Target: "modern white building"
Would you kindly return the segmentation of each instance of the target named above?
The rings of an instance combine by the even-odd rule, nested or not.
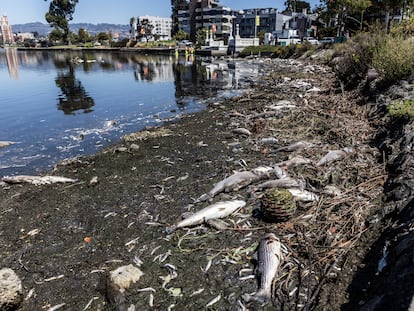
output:
[[[144,15],[146,16],[138,16],[137,19],[137,25],[139,25],[141,20],[148,20],[149,24],[153,25],[152,34],[153,36],[157,36],[160,40],[171,40],[172,24],[172,18],[168,17],[164,17],[154,16]]]
[[[11,26],[9,24],[8,17],[5,15],[1,16],[0,17],[0,26],[1,30],[2,42],[4,44],[13,44],[14,42],[14,37],[13,35]]]

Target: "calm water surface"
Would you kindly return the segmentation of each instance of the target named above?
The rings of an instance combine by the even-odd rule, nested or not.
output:
[[[66,158],[94,153],[104,146],[118,141],[125,134],[141,130],[147,126],[162,124],[165,120],[178,119],[182,114],[203,110],[207,103],[217,101],[217,98],[239,95],[253,77],[257,75],[260,64],[237,63],[229,68],[227,60],[216,61],[170,56],[146,56],[129,52],[62,52],[18,51],[14,49],[0,49],[0,141],[13,141],[17,144],[0,149],[0,176],[20,174],[34,174],[48,169],[56,163]]]

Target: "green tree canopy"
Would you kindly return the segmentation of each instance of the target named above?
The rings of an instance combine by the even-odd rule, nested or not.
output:
[[[174,36],[175,40],[179,41],[184,40],[189,38],[189,34],[185,32],[186,31],[180,29]]]
[[[311,7],[309,2],[305,1],[297,0],[287,0],[284,4],[286,7],[285,11],[290,11],[299,13],[303,11],[303,9],[306,9],[308,11],[310,11]]]
[[[139,20],[139,22],[137,26],[137,29],[138,37],[142,38],[143,36],[148,42],[148,40],[152,35],[152,31],[154,27],[150,22],[148,19],[141,19],[143,20]]]
[[[103,32],[101,32],[96,35],[95,40],[101,43],[103,43],[105,41],[110,41],[112,38],[111,34],[110,34]]]
[[[49,33],[48,37],[51,44],[55,44],[57,42],[63,41],[63,32],[59,29],[54,29]]]
[[[202,28],[198,30],[196,36],[196,45],[199,47],[203,45],[205,45],[205,43],[207,36],[207,30],[206,28]]]
[[[50,26],[60,30],[63,32],[63,39],[67,44],[71,44],[70,32],[69,25],[69,21],[73,19],[73,14],[75,10],[75,7],[79,0],[51,0],[49,10],[45,15],[46,20],[50,25]]]
[[[83,28],[80,28],[78,31],[78,39],[79,41],[84,43],[92,41],[91,40],[91,36],[88,31]]]

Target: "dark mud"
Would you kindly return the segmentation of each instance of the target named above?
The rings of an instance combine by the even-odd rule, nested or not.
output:
[[[57,167],[51,174],[79,179],[77,184],[29,185],[3,185],[0,190],[0,265],[13,269],[23,281],[23,300],[17,310],[44,310],[63,303],[59,310],[125,310],[133,304],[137,310],[203,310],[214,298],[218,301],[207,308],[215,310],[339,310],[346,304],[359,303],[353,293],[361,285],[352,283],[356,272],[365,267],[364,256],[372,256],[371,266],[375,266],[382,254],[376,251],[370,255],[371,247],[382,233],[383,205],[383,185],[387,178],[382,155],[375,146],[378,120],[370,118],[366,107],[357,104],[360,99],[353,94],[341,92],[333,74],[328,67],[296,61],[265,60],[261,77],[244,96],[211,105],[207,111],[184,117],[179,122],[152,129],[131,141],[125,141],[92,157],[81,158]],[[289,169],[289,175],[306,180],[307,188],[319,194],[324,199],[318,203],[299,203],[297,212],[291,220],[276,224],[267,222],[260,218],[260,196],[250,187],[218,195],[214,200],[243,199],[247,201],[246,208],[225,219],[230,228],[220,231],[205,225],[167,235],[164,229],[178,220],[183,213],[200,209],[209,203],[195,203],[196,199],[211,189],[213,185],[236,171],[276,164],[293,156],[287,152],[278,152],[277,148],[299,140],[308,140],[318,144],[318,148],[294,154],[309,157],[313,163]],[[267,306],[243,301],[242,294],[257,291],[257,280],[243,277],[251,274],[255,264],[254,251],[265,232],[275,232],[286,246],[285,262],[275,282],[275,298]],[[122,295],[123,302],[117,306],[107,283],[107,272],[128,264],[139,265],[144,275]],[[350,157],[327,166],[317,168],[314,164],[329,150],[352,146],[356,151]],[[277,114],[269,107],[284,98],[292,101],[297,107]],[[338,198],[324,195],[323,188],[332,184],[344,194]],[[276,146],[261,143],[261,138],[275,137],[279,142]],[[234,128],[247,128],[252,134],[248,136],[235,133]]]

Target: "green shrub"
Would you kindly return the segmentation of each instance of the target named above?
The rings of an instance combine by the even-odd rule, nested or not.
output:
[[[413,118],[414,116],[414,99],[406,99],[402,101],[397,101],[389,105],[387,108],[389,114],[394,117],[408,117]]]
[[[384,80],[391,83],[397,81],[402,78],[410,75],[414,73],[414,62],[413,43],[401,36],[395,36],[387,35],[381,43],[375,46],[373,52],[373,57],[372,62],[374,67],[380,74]]]
[[[365,79],[367,71],[371,67],[372,59],[372,52],[373,48],[377,43],[379,36],[367,33],[363,33],[358,35],[357,35],[343,44],[339,44],[335,45],[334,62],[334,69],[339,79],[343,84],[346,89],[351,89],[356,87]]]
[[[277,48],[276,46],[268,45],[262,45],[258,46],[249,46],[243,49],[240,53],[240,57],[244,57],[252,55],[256,55],[269,56],[273,55],[275,51]]]
[[[251,46],[247,47],[240,53],[240,57],[244,57],[252,55],[271,56],[269,57],[280,58],[285,59],[293,57],[298,57],[304,54],[308,51],[315,49],[312,45],[308,43],[303,44],[293,44],[286,46],[263,45],[257,46]]]
[[[410,18],[410,19],[402,21],[402,22],[398,24],[393,26],[390,31],[391,34],[394,35],[402,35],[407,37],[409,36],[413,36],[414,34],[414,16]]]

